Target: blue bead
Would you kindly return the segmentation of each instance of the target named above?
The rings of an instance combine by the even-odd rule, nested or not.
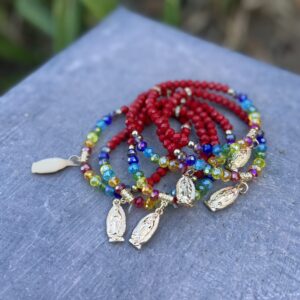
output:
[[[110,170],[105,171],[102,176],[102,177],[105,181],[109,181],[111,178],[115,176],[114,171],[110,169]]]
[[[105,191],[104,191],[106,195],[110,196],[114,196],[114,192],[115,192],[114,188],[110,187],[111,186],[106,186],[105,189]]]
[[[227,143],[229,144],[234,143],[236,138],[234,134],[230,134],[226,136]]]
[[[148,148],[148,146],[143,152],[143,153],[145,157],[150,158],[151,157],[153,153],[153,149],[152,148]]]
[[[102,128],[100,129],[104,129],[108,126],[107,125],[104,120],[99,120],[96,124],[96,126]]]
[[[212,153],[216,156],[220,155],[220,154],[222,150],[221,146],[219,145],[215,145],[214,147],[213,145],[213,149]]]
[[[252,106],[252,102],[250,100],[246,100],[242,102],[241,105],[241,106],[243,110],[247,110]]]
[[[200,192],[202,195],[207,192],[207,189],[200,183],[198,183],[196,187],[197,190],[200,191]]]
[[[139,161],[137,156],[131,156],[129,157],[128,158],[128,162],[129,164],[138,163]]]
[[[260,144],[254,149],[258,152],[266,152],[267,148],[267,145],[265,144]]]
[[[138,151],[144,151],[147,147],[147,143],[144,141],[142,141],[138,143],[136,148],[137,148]]]
[[[257,142],[258,140],[259,144],[265,144],[266,143],[266,139],[263,137],[257,137]]]
[[[206,164],[207,163],[203,160],[201,159],[197,159],[199,160],[196,160],[195,165],[195,169],[199,171],[204,169]]]
[[[103,117],[103,121],[108,125],[110,125],[112,122],[112,117],[108,115]]]
[[[99,159],[99,165],[101,166],[108,163],[110,162],[106,159]]]
[[[106,159],[108,160],[109,158],[109,154],[106,152],[100,152],[98,156],[99,160]]]
[[[115,191],[114,192],[113,196],[116,198],[120,199],[122,196]]]
[[[171,194],[172,196],[176,196],[176,190],[174,188],[171,192]]]
[[[196,161],[196,157],[193,155],[189,155],[186,159],[186,163],[189,167],[190,166],[194,165]]]
[[[129,173],[133,174],[137,172],[139,169],[139,165],[135,163],[134,163],[130,165],[129,165],[128,169]]]
[[[136,155],[136,151],[133,149],[129,149],[128,152],[128,156],[131,156]]]
[[[241,102],[243,102],[248,99],[248,96],[245,94],[240,93],[238,96],[238,100]]]
[[[206,154],[211,154],[212,153],[212,149],[213,149],[211,144],[204,144],[203,147],[203,152]]]
[[[213,184],[212,180],[208,179],[209,178],[205,178],[201,180],[201,185],[202,185],[208,190],[212,189],[213,185]]]

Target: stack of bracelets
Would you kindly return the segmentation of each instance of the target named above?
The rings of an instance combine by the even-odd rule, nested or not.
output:
[[[128,204],[154,211],[144,217],[137,225],[133,231],[129,241],[138,249],[151,238],[158,226],[160,217],[168,205],[193,207],[196,202],[204,198],[204,202],[209,209],[214,212],[222,209],[233,203],[239,195],[248,192],[248,183],[260,175],[265,166],[266,142],[261,126],[260,114],[247,95],[239,93],[225,85],[202,81],[185,80],[164,82],[139,95],[130,106],[124,106],[101,118],[86,138],[80,156],[72,156],[68,159],[54,158],[45,159],[32,165],[32,172],[42,174],[56,172],[68,166],[79,166],[84,178],[91,186],[113,198],[112,205],[106,220],[107,232],[110,242],[123,242],[126,228],[126,217],[123,205]],[[125,127],[101,148],[99,155],[99,170],[93,170],[89,162],[92,152],[104,130],[108,128],[116,118],[122,115],[125,119]],[[132,176],[132,182],[121,182],[120,178],[114,170],[110,161],[110,155],[124,140],[128,145],[127,159],[128,163],[128,171]],[[213,106],[209,102],[219,105],[231,111],[249,126],[249,130],[245,137],[237,139],[233,132],[233,127],[227,118],[223,115]],[[142,134],[145,127],[155,124],[157,137],[165,149],[163,155],[157,153]],[[176,186],[166,191],[159,190],[154,187],[169,171],[181,173]],[[157,165],[156,171],[148,177],[143,171],[139,162],[141,154],[152,163]],[[220,180],[225,183],[230,182],[235,184],[217,191],[207,199],[205,195],[213,188],[213,184]],[[220,142],[217,130],[217,126],[225,133],[226,142],[222,146]],[[172,128],[170,124],[171,117],[181,124],[179,132]],[[192,129],[198,140],[192,141],[190,137]],[[247,164],[248,170],[240,170]],[[252,161],[248,162],[253,156]]]

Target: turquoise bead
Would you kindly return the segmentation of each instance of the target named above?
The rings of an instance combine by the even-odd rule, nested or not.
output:
[[[196,160],[194,167],[195,169],[199,171],[204,169],[206,165],[206,162],[204,160],[200,159]]]
[[[139,165],[135,163],[133,164],[131,164],[128,168],[129,173],[133,174],[139,170]]]
[[[267,145],[265,144],[259,144],[255,149],[256,152],[266,152],[267,148]]]
[[[114,174],[113,170],[108,170],[104,172],[102,176],[105,181],[109,181],[111,178],[115,176],[115,172]]]
[[[96,125],[98,127],[102,129],[103,131],[106,127],[107,128],[108,125],[106,124],[104,120],[99,120]]]
[[[143,152],[143,153],[145,157],[150,158],[151,157],[153,153],[153,149],[152,148],[148,148],[148,146]]]
[[[208,164],[207,164],[204,169],[203,172],[204,170],[204,174],[209,175],[210,175],[212,170],[212,166],[211,166]]]
[[[219,156],[221,154],[222,150],[221,146],[220,145],[217,145],[213,146],[213,151],[212,152],[215,156]]]
[[[205,178],[201,180],[201,185],[202,185],[207,189],[205,190],[209,190],[212,189],[213,185],[212,179],[211,181],[209,178]]]

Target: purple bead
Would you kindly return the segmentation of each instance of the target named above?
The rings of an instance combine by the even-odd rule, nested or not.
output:
[[[253,129],[257,129],[258,130],[260,128],[258,124],[255,124],[253,123],[250,128]]]
[[[159,195],[159,190],[154,189],[151,194],[150,198],[153,200],[157,200]]]
[[[252,175],[253,177],[257,177],[258,175],[258,173],[256,169],[250,169],[249,171]]]
[[[234,143],[236,138],[234,134],[230,134],[226,136],[227,143],[230,144]]]
[[[202,146],[200,144],[196,144],[194,148],[196,152],[201,152],[202,150]]]
[[[245,94],[239,94],[238,96],[238,100],[241,102],[243,102],[248,99],[248,96]]]
[[[128,162],[129,164],[138,163],[139,161],[137,156],[129,156],[128,158]]]
[[[251,146],[253,144],[253,140],[249,137],[247,137],[243,140],[247,143],[247,145]]]
[[[211,144],[204,144],[203,147],[203,149],[202,149],[205,154],[211,154],[213,149],[213,148]]]
[[[138,151],[144,151],[146,148],[147,147],[147,143],[144,141],[140,141],[137,145],[137,147],[136,147]]]
[[[82,150],[82,152],[86,152],[90,154],[91,154],[92,149],[88,147],[83,147]]]
[[[186,160],[186,164],[189,166],[191,166],[195,164],[196,159],[194,155],[189,155]]]

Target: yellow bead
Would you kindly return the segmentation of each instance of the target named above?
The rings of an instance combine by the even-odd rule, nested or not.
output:
[[[142,177],[138,178],[136,182],[136,186],[140,189],[142,189],[147,183],[146,177]]]
[[[159,161],[159,166],[163,168],[164,168],[168,167],[169,163],[169,159],[165,156],[164,156],[160,158]]]
[[[115,187],[120,183],[120,179],[117,177],[112,177],[108,182],[108,183],[111,187]]]
[[[147,199],[146,200],[144,206],[147,210],[152,210],[155,206],[155,201],[154,201],[149,198]]]
[[[233,152],[239,151],[241,147],[238,143],[232,143],[230,146],[230,151]]]
[[[172,171],[177,171],[179,167],[179,162],[176,160],[171,160],[169,163],[169,169]]]
[[[94,144],[97,143],[98,139],[98,135],[94,132],[90,132],[87,136],[87,140],[89,140],[93,142]]]
[[[89,180],[94,176],[94,172],[92,170],[88,170],[90,171],[86,171],[84,174],[84,178],[87,180]]]
[[[99,137],[102,131],[103,130],[99,127],[96,127],[94,130],[94,131],[97,135]]]
[[[91,140],[86,140],[85,142],[85,146],[90,147],[88,148],[93,148],[95,146],[95,142],[94,144]]]
[[[92,176],[90,180],[90,185],[94,187],[100,186],[101,180],[100,176],[96,175],[94,176]]]
[[[231,178],[231,172],[225,169],[224,169],[222,174],[221,176],[221,180],[224,182],[228,182]]]
[[[248,147],[247,143],[243,140],[239,140],[237,143],[240,145],[240,149],[244,149]]]
[[[211,166],[216,167],[218,164],[217,158],[212,156],[208,159],[208,162]]]
[[[258,166],[259,167],[263,169],[266,165],[266,163],[264,159],[260,158],[256,158],[253,162],[253,164]]]
[[[147,184],[143,186],[142,188],[142,192],[145,196],[146,195],[150,196],[153,190],[153,188],[149,185]]]
[[[221,155],[215,159],[217,159],[218,166],[219,165],[224,165],[226,162],[226,157],[222,155]]]

